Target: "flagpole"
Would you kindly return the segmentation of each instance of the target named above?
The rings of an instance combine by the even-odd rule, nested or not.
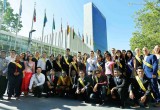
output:
[[[45,22],[43,25],[42,31],[42,35],[41,48],[41,55],[43,50],[43,48],[42,50],[43,42],[44,32]],[[46,12],[46,8],[45,10],[44,13],[45,11],[44,15],[45,17]]]
[[[34,14],[35,12],[33,12],[33,16],[32,21],[31,30],[33,30],[34,17]],[[34,4],[34,11],[35,11],[36,1]]]
[[[43,26],[42,30],[42,34],[41,47],[41,55],[43,50],[42,49],[43,42],[44,32],[44,26]]]
[[[16,50],[17,37],[18,31],[18,27],[20,19],[20,12],[21,10],[19,8],[19,14],[17,23],[16,32],[16,37],[15,41],[14,50]],[[20,2],[20,6],[21,8],[22,0]]]

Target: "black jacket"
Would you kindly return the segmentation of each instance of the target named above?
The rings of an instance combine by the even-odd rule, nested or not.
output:
[[[131,83],[129,87],[129,91],[134,91],[132,92],[136,93],[140,92],[146,94],[144,95],[149,95],[151,91],[151,87],[149,81],[146,79],[144,77],[142,82],[146,90],[146,92],[142,90],[138,83],[136,79],[134,78]]]

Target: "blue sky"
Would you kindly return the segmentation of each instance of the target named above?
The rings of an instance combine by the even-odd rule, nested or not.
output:
[[[130,6],[129,3],[134,3],[138,4],[143,3],[143,0],[23,0],[22,7],[22,18],[21,18],[23,26],[22,30],[17,34],[19,34],[24,36],[28,36],[28,34],[31,29],[31,28],[33,13],[34,2],[36,2],[36,15],[37,21],[34,25],[34,29],[37,31],[33,33],[33,37],[39,38],[42,34],[42,30],[44,15],[44,11],[46,8],[46,12],[48,21],[46,25],[44,34],[46,35],[51,33],[52,29],[53,13],[54,15],[56,30],[54,31],[59,31],[61,26],[61,17],[62,19],[62,24],[64,29],[66,29],[67,21],[70,26],[74,27],[75,31],[78,32],[83,33],[83,6],[85,3],[92,2],[96,5],[106,18],[107,23],[107,27],[108,45],[109,49],[113,47],[117,49],[126,49],[126,50],[130,49],[129,43],[130,37],[131,39],[132,34],[135,30],[134,16],[135,12],[141,8],[142,8],[142,5],[134,5]],[[19,12],[19,8],[20,0],[7,0],[10,2],[11,6],[15,11],[17,13]]]

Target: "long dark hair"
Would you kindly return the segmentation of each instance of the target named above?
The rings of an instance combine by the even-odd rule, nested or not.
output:
[[[122,52],[119,50],[117,50],[116,53],[119,52],[120,54],[120,59],[124,58],[123,57]],[[119,58],[117,57],[119,56],[115,55],[115,60]]]
[[[125,60],[128,61],[130,59],[127,55],[128,52],[131,53],[131,58],[134,56],[131,50],[127,50],[125,57]]]

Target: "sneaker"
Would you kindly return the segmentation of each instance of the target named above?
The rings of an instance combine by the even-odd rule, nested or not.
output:
[[[153,105],[156,107],[160,107],[160,102],[157,103]]]
[[[132,108],[134,109],[135,108],[140,108],[140,106],[136,104],[132,106],[129,107]]]
[[[8,97],[7,101],[8,99],[8,101],[11,100],[11,97]]]
[[[17,98],[16,96],[16,100],[19,100],[20,99],[19,95]]]
[[[148,104],[144,104],[144,108],[149,109],[149,105]]]

